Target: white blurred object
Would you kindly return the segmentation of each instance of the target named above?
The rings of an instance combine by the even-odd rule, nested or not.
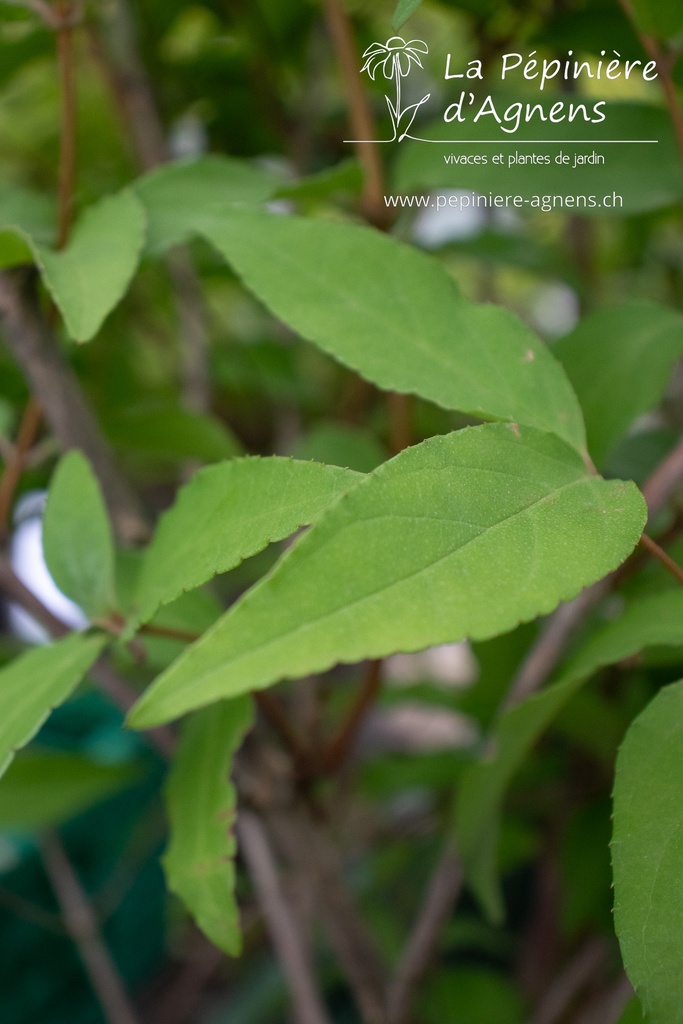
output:
[[[439,209],[436,205],[437,197],[456,198],[471,197],[472,193],[464,190],[447,190],[429,195],[429,206],[422,208],[412,225],[412,237],[417,244],[428,249],[435,249],[454,241],[470,239],[482,233],[487,225],[487,211],[482,207],[469,206],[464,208],[447,205]]]
[[[570,286],[560,282],[554,282],[541,287],[533,300],[531,308],[531,316],[535,326],[543,333],[551,338],[559,337],[574,329],[580,318],[580,308],[578,296]]]
[[[427,681],[435,682],[447,687],[463,687],[469,685],[475,681],[478,669],[476,661],[467,642],[453,644],[441,645],[413,654],[397,654],[386,659],[384,665],[384,677],[388,682],[404,685]]]
[[[88,621],[81,609],[63,594],[57,587],[49,572],[43,555],[42,534],[42,519],[48,494],[43,491],[31,491],[24,495],[17,504],[14,515],[15,528],[10,545],[10,561],[16,575],[52,613],[73,629],[82,629],[88,627]],[[48,631],[22,608],[14,604],[8,604],[8,622],[13,633],[28,644],[46,644],[51,640]]]
[[[197,158],[205,154],[208,148],[208,133],[204,123],[195,113],[186,113],[176,120],[171,129],[169,141],[169,149],[172,157],[177,159],[188,158]]]
[[[407,702],[397,707],[373,710],[367,717],[361,729],[358,744],[359,753],[364,757],[373,756],[380,752],[411,753],[425,753],[447,750],[470,749],[479,740],[479,732],[473,720],[459,713],[443,708],[438,708],[413,702]]]

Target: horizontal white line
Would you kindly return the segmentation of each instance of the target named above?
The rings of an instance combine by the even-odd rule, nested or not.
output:
[[[609,144],[658,144],[660,140],[579,140],[573,139],[545,140],[526,140],[504,139],[488,140],[444,139],[426,139],[414,137],[409,137],[411,141],[451,145],[455,146],[468,144],[477,145],[487,145],[514,144],[518,145],[533,144],[537,145],[580,144],[602,145]],[[344,140],[344,144],[384,144],[394,140]]]

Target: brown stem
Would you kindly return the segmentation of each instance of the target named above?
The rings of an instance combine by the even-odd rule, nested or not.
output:
[[[211,385],[208,361],[209,342],[207,318],[199,280],[186,249],[177,247],[166,257],[179,319],[180,335],[183,340],[182,351],[182,395],[184,407],[190,412],[205,413],[210,412],[211,400]]]
[[[271,695],[265,692],[253,692],[253,698],[259,710],[272,727],[281,738],[285,746],[299,766],[303,767],[310,764],[312,759],[312,752],[304,742],[279,701]]]
[[[683,109],[679,102],[675,84],[672,74],[676,60],[663,53],[658,42],[652,37],[639,29],[634,9],[630,0],[619,0],[620,5],[627,18],[631,23],[647,55],[656,63],[670,118],[672,123],[682,164],[683,162]]]
[[[49,4],[48,0],[0,0],[4,5],[24,8],[36,14],[46,26],[53,29],[57,27],[58,21],[58,15]]]
[[[291,993],[296,1024],[331,1024],[317,989],[311,965],[300,937],[298,927],[282,892],[275,862],[266,833],[258,818],[254,813],[242,810],[238,815],[237,830],[240,851],[249,869],[278,959],[282,967]]]
[[[390,445],[393,454],[398,454],[412,444],[412,411],[415,398],[411,395],[393,393],[389,393],[390,431],[391,436]]]
[[[327,771],[331,773],[337,772],[345,763],[353,746],[358,730],[368,709],[374,701],[381,687],[382,660],[376,660],[369,663],[361,688],[346,720],[335,737],[331,740],[324,754],[324,764]]]
[[[133,1008],[116,967],[101,936],[96,916],[57,835],[49,832],[43,839],[42,848],[43,863],[61,910],[68,933],[77,948],[107,1024],[138,1024],[139,1020]]]
[[[31,396],[24,411],[12,457],[7,462],[0,483],[0,540],[5,540],[8,534],[10,514],[12,502],[24,468],[26,457],[33,444],[41,422],[42,414],[39,406],[35,399]]]
[[[90,32],[91,49],[105,76],[119,110],[128,128],[138,162],[143,170],[151,170],[166,162],[170,156],[166,142],[163,124],[151,83],[139,51],[131,9],[125,0],[111,0],[105,5],[101,5],[100,21],[101,33]],[[206,311],[197,275],[185,249],[178,247],[168,255],[166,260],[177,310],[182,344],[182,393],[184,406],[192,412],[208,412],[211,402],[211,389],[208,367],[209,334]]]
[[[600,998],[591,1000],[590,1005],[584,1008],[573,1020],[573,1024],[618,1024],[627,1005],[636,995],[626,975],[622,974],[607,992],[603,993]]]
[[[376,127],[372,111],[359,75],[360,65],[351,23],[341,0],[323,0],[327,25],[338,60],[348,99],[351,129],[355,138],[361,140],[371,140],[376,138]],[[365,175],[365,183],[362,203],[364,212],[369,221],[379,227],[387,226],[389,219],[388,212],[384,199],[385,192],[384,171],[378,145],[373,142],[358,142],[355,147]]]
[[[150,170],[165,162],[169,156],[162,124],[150,80],[138,49],[134,22],[131,11],[125,0],[108,0],[107,4],[97,4],[100,32],[89,29],[91,48],[98,63],[105,75],[115,101],[126,122],[137,158],[143,170]]]
[[[253,692],[253,698],[259,710],[283,741],[285,746],[299,765],[310,765],[313,753],[303,741],[279,701],[268,692]],[[199,633],[148,623],[141,626],[139,630],[140,634],[192,644],[202,637]],[[107,629],[107,623],[102,624]]]
[[[60,638],[66,636],[71,632],[70,628],[48,609],[24,584],[14,572],[9,562],[4,555],[0,555],[0,590],[13,602],[19,605],[26,611],[55,638]]]
[[[107,660],[100,658],[90,670],[89,674],[101,692],[110,699],[113,704],[125,714],[133,707],[139,696],[118,674]],[[145,735],[150,743],[164,760],[171,760],[177,748],[177,737],[171,728],[167,726],[158,726],[146,731]]]
[[[600,937],[592,937],[581,947],[551,983],[533,1014],[530,1024],[556,1024],[565,1019],[567,1012],[580,994],[595,978],[604,967],[608,957],[608,949],[604,940]]]
[[[33,394],[43,410],[46,420],[63,449],[78,448],[88,457],[100,481],[119,539],[130,543],[148,538],[149,531],[139,500],[119,470],[112,453],[86,400],[74,372],[62,355],[56,338],[40,315],[36,291],[35,272],[21,268],[15,271],[0,272],[0,328],[7,344],[21,368]]]
[[[305,866],[306,878],[311,888],[315,904],[326,930],[330,944],[351,987],[363,1024],[384,1024],[384,1008],[386,977],[383,963],[372,936],[367,929],[344,877],[344,866],[338,850],[323,826],[312,818],[307,808],[300,804],[268,815],[268,823],[274,839],[294,869]]]
[[[145,623],[139,627],[138,632],[143,635],[177,641],[183,643],[195,643],[203,634],[192,631],[150,623]]]
[[[407,942],[401,954],[388,990],[386,1024],[405,1024],[411,1017],[410,1009],[412,994],[432,962],[442,930],[449,918],[462,888],[463,876],[463,867],[451,842],[447,841],[442,851],[426,892],[425,898]]]
[[[654,519],[666,504],[669,499],[683,484],[683,437],[676,446],[659,465],[642,488],[648,507],[650,520]]]
[[[76,138],[77,104],[74,59],[74,48],[71,0],[57,0],[56,9],[60,22],[56,32],[61,104],[60,150],[58,182],[58,221],[57,248],[63,248],[67,243],[72,224],[76,163]]]
[[[653,540],[644,533],[640,539],[639,543],[654,557],[659,560],[664,567],[679,583],[683,585],[683,569]]]

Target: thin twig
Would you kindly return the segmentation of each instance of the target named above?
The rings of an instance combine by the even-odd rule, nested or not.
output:
[[[330,1020],[317,990],[311,965],[304,949],[295,920],[282,892],[275,862],[265,831],[258,818],[254,813],[242,810],[238,815],[237,830],[240,851],[249,869],[278,959],[283,969],[292,997],[296,1024],[330,1024]]]
[[[138,631],[141,635],[145,635],[162,639],[166,639],[188,644],[196,642],[203,634],[196,632],[173,627],[169,627],[158,624],[150,623],[145,623],[140,626]]]
[[[163,124],[150,79],[139,51],[132,12],[126,0],[110,0],[100,11],[100,32],[90,31],[91,48],[104,75],[127,126],[139,164],[143,170],[149,171],[166,162],[170,156],[165,137]],[[209,335],[207,314],[198,277],[185,247],[176,247],[167,257],[166,261],[177,311],[182,345],[182,394],[184,407],[193,412],[208,412],[211,404],[211,386],[208,364]]]
[[[101,657],[91,668],[89,674],[101,692],[110,699],[115,706],[125,714],[131,709],[138,699],[139,695],[126,681],[122,679],[109,662]],[[170,760],[176,751],[177,745],[176,735],[169,726],[157,726],[144,731],[148,741],[165,760]]]
[[[414,402],[414,396],[396,393],[389,393],[390,429],[391,436],[390,441],[391,450],[393,454],[398,454],[410,445],[413,441],[412,432],[412,414]]]
[[[381,687],[382,660],[374,660],[368,664],[367,670],[360,690],[347,718],[336,735],[329,743],[324,755],[324,764],[327,772],[333,773],[337,771],[344,765],[353,746],[359,728],[368,709],[374,701]]]
[[[584,1008],[574,1020],[573,1024],[618,1024],[627,1005],[635,996],[633,988],[626,975],[622,974],[609,990],[598,999],[591,1000],[589,1006]]]
[[[83,16],[84,1],[80,0],[74,6],[74,10],[68,14],[62,14],[45,0],[0,0],[4,4],[8,7],[24,7],[25,10],[29,10],[38,15],[44,25],[56,32],[65,27],[73,27],[79,24]]]
[[[73,12],[72,0],[57,0],[55,10],[60,21],[56,30],[58,67],[59,71],[61,110],[59,170],[58,175],[58,219],[57,248],[63,248],[68,240],[72,223],[76,165],[76,137],[77,103],[74,60],[73,26],[70,22]]]
[[[67,930],[78,951],[105,1018],[108,1024],[138,1024],[139,1020],[128,997],[121,978],[101,936],[97,920],[89,901],[58,837],[53,833],[48,833],[44,837],[41,849],[44,865],[62,913]]]
[[[297,764],[302,767],[311,763],[312,752],[300,735],[279,701],[269,693],[256,691],[253,695],[254,702],[264,717],[280,737]]]
[[[551,983],[533,1014],[530,1024],[556,1024],[565,1019],[568,1010],[580,994],[603,968],[607,960],[608,949],[603,938],[593,937],[580,948],[555,979]]]
[[[673,127],[681,160],[683,164],[683,110],[679,102],[672,73],[679,53],[672,57],[663,53],[658,42],[654,38],[640,30],[635,12],[632,5],[631,0],[619,0],[620,5],[627,18],[631,23],[647,55],[656,63],[670,117]]]
[[[286,807],[280,812],[264,812],[274,840],[294,869],[303,870],[312,891],[315,905],[323,922],[331,946],[352,990],[363,1024],[384,1024],[384,1007],[386,988],[386,973],[382,959],[373,937],[368,930],[344,876],[344,865],[337,846],[333,843],[325,827],[311,816],[309,809],[301,804],[294,807]]]
[[[410,1009],[412,994],[431,964],[442,930],[452,913],[462,887],[463,877],[462,863],[449,839],[444,846],[429,884],[424,901],[398,963],[388,989],[386,1024],[405,1024],[411,1017]]]
[[[38,905],[27,900],[10,890],[0,886],[0,906],[26,921],[55,935],[64,936],[68,934],[60,916],[45,910]]]
[[[655,470],[644,485],[642,490],[648,506],[650,520],[654,519],[664,507],[670,499],[683,484],[683,437]]]
[[[639,543],[654,557],[661,562],[663,566],[679,583],[683,585],[683,570],[657,543],[643,532]]]
[[[7,344],[20,366],[32,392],[42,409],[46,420],[63,449],[78,448],[88,457],[100,481],[119,538],[126,543],[147,539],[149,531],[139,499],[119,470],[109,446],[85,397],[75,373],[62,354],[57,339],[40,314],[34,271],[24,268],[0,272],[0,328]]]
[[[338,60],[348,99],[351,128],[356,140],[370,140],[376,138],[376,129],[374,117],[359,75],[360,65],[350,20],[341,0],[323,0],[327,25]],[[372,142],[356,143],[357,156],[365,172],[365,184],[363,198],[363,209],[368,219],[377,226],[385,226],[388,221],[388,213],[384,198],[385,192],[384,171],[378,145]]]
[[[71,631],[69,627],[46,607],[25,585],[15,573],[10,563],[4,555],[0,555],[0,589],[9,600],[19,605],[26,611],[56,639],[67,636]]]
[[[502,707],[503,710],[510,708],[543,686],[561,659],[570,641],[583,623],[589,613],[610,590],[617,576],[615,572],[585,590],[573,601],[558,608],[545,624],[539,638],[521,665]],[[641,490],[648,506],[650,520],[654,519],[683,483],[683,438],[655,470]]]
[[[6,464],[0,483],[0,540],[6,539],[9,529],[9,521],[12,502],[24,468],[27,455],[32,446],[39,428],[42,417],[41,409],[35,399],[31,395],[26,406],[19,429],[15,446],[11,458],[7,460]]]
[[[131,10],[125,0],[110,0],[105,4],[97,5],[100,32],[91,25],[87,26],[88,36],[93,54],[106,79],[118,108],[127,126],[137,160],[143,170],[149,171],[165,162],[169,157],[164,130],[151,83],[138,49],[135,26]]]
[[[58,639],[69,635],[71,631],[67,625],[50,611],[16,575],[5,556],[0,555],[0,589],[9,599],[22,607],[44,627],[52,637]],[[120,677],[106,660],[101,657],[91,669],[89,674],[104,694],[108,696],[121,711],[127,713],[138,698],[138,694]],[[165,759],[172,755],[176,745],[175,734],[167,727],[157,727],[146,732],[149,741]]]
[[[564,653],[567,646],[592,610],[609,591],[611,584],[611,575],[584,590],[576,599],[559,607],[543,625],[538,639],[523,661],[501,706],[501,711],[508,710],[521,702],[541,687],[551,675]]]

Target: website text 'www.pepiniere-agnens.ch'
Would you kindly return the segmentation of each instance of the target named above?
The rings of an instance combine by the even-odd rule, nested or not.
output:
[[[475,208],[488,209],[502,209],[506,208],[519,209],[529,208],[547,212],[554,210],[607,209],[621,209],[623,205],[623,197],[615,192],[604,195],[565,195],[539,194],[531,195],[458,192],[457,193],[416,195],[384,195],[385,207],[397,209],[457,209],[462,210]]]

